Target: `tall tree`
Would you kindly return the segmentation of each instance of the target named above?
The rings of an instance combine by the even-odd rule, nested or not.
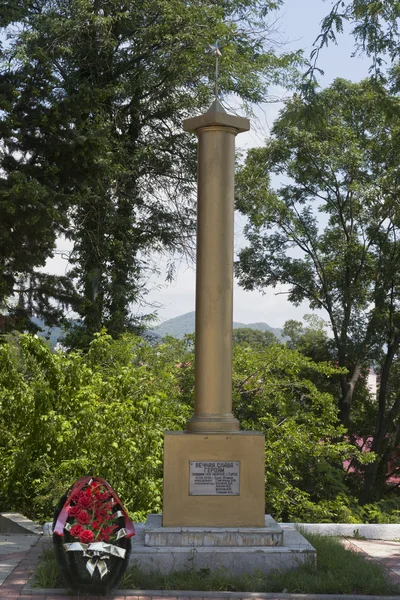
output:
[[[208,107],[212,97],[214,64],[207,52],[209,45],[219,38],[224,47],[219,84],[221,92],[234,94],[244,102],[256,102],[265,99],[269,83],[283,77],[294,58],[293,54],[277,56],[272,47],[266,16],[281,1],[231,0],[223,2],[168,0],[21,0],[13,11],[8,4],[0,10],[0,22],[11,37],[3,53],[3,68],[0,80],[2,135],[3,140],[0,167],[2,171],[3,201],[6,206],[32,207],[25,199],[35,197],[37,208],[31,208],[40,223],[34,232],[41,245],[41,255],[33,253],[32,260],[38,264],[51,253],[57,233],[62,232],[74,242],[71,277],[75,280],[80,299],[78,310],[89,338],[105,324],[114,336],[135,325],[130,313],[131,303],[140,297],[143,285],[141,274],[150,250],[177,250],[187,247],[193,228],[194,216],[192,195],[195,172],[195,141],[181,130],[182,119]],[[25,239],[29,232],[21,226]]]
[[[382,460],[382,452],[395,443],[400,425],[400,397],[390,384],[390,373],[399,353],[400,335],[400,276],[397,264],[400,258],[399,231],[399,171],[400,101],[369,80],[355,84],[338,80],[308,103],[296,96],[289,102],[273,128],[273,136],[266,147],[251,150],[238,178],[237,207],[250,218],[246,233],[250,246],[242,251],[237,269],[240,282],[246,289],[281,284],[289,284],[288,298],[295,304],[307,299],[311,307],[326,311],[333,333],[335,362],[349,371],[340,375],[339,415],[343,425],[351,428],[351,411],[354,389],[365,367],[379,363],[381,380],[375,422],[372,428],[373,440],[372,449],[380,458],[367,471],[371,476],[362,500],[369,499],[375,488],[377,470]],[[276,191],[271,187],[269,172],[286,177],[285,183]]]
[[[370,72],[376,78],[383,77],[387,62],[398,62],[400,55],[400,40],[399,29],[400,7],[398,0],[332,0],[331,9],[322,21],[320,33],[314,43],[314,47],[311,53],[309,67],[307,75],[314,79],[315,70],[319,70],[318,61],[322,48],[330,43],[338,43],[338,34],[343,33],[345,23],[350,23],[352,28],[351,32],[355,40],[355,52],[365,54],[371,58]]]
[[[243,344],[255,348],[263,348],[272,344],[279,343],[278,338],[274,335],[272,331],[267,330],[263,331],[246,327],[241,328],[235,328],[233,331],[233,342],[239,344]]]
[[[326,329],[327,325],[324,320],[319,317],[315,314],[306,314],[303,318],[306,324],[292,319],[285,322],[282,332],[284,336],[289,338],[285,344],[291,349],[294,349],[311,358],[316,362],[327,361],[332,360],[331,345]]]

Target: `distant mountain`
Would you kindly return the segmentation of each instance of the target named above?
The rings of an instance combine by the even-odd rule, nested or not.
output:
[[[195,333],[195,312],[193,311],[168,320],[150,330],[149,329],[144,332],[143,337],[152,343],[158,343],[162,337],[169,335],[179,339],[183,338],[185,334]],[[32,321],[43,330],[38,332],[39,336],[49,340],[53,348],[57,343],[65,334],[64,330],[58,327],[54,327],[50,328],[44,325],[43,319],[33,318]],[[282,329],[278,328],[274,328],[263,322],[250,323],[248,324],[237,322],[233,322],[233,329],[244,328],[248,328],[263,331],[270,331],[280,340],[286,339],[282,334]]]
[[[179,339],[183,338],[185,334],[195,333],[195,312],[193,311],[168,320],[153,328],[150,332],[162,337],[169,335]],[[233,322],[233,328],[247,328],[256,329],[262,331],[271,331],[279,340],[283,339],[282,333],[282,329],[278,328],[274,328],[263,322],[252,323],[246,324],[238,322]]]

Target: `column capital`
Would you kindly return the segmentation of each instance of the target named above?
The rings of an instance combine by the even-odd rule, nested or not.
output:
[[[210,126],[215,126],[224,127],[236,130],[237,133],[245,132],[250,130],[250,121],[246,118],[228,114],[217,99],[215,100],[208,111],[204,114],[195,117],[189,118],[183,121],[183,128],[185,132],[194,133],[198,130]]]

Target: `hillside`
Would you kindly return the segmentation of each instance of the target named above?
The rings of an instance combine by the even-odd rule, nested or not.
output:
[[[152,329],[151,332],[162,337],[169,335],[181,339],[187,334],[194,333],[195,329],[195,312],[193,311],[168,320],[162,323],[158,326]],[[233,321],[233,329],[242,328],[247,328],[256,329],[262,331],[271,331],[278,339],[282,339],[282,330],[279,328],[274,328],[263,322],[251,323],[242,323]]]
[[[169,335],[179,339],[183,338],[185,334],[195,333],[195,312],[193,311],[168,320],[162,323],[158,326],[150,330],[146,330],[144,337],[155,343],[161,337]],[[39,336],[50,340],[51,347],[54,347],[59,339],[63,337],[64,331],[57,327],[49,328],[44,325],[43,320],[36,318],[32,318],[34,323],[44,330],[38,333]],[[263,322],[259,322],[247,324],[233,321],[233,329],[244,328],[249,328],[264,331],[271,331],[279,340],[283,339],[281,328],[274,328]]]

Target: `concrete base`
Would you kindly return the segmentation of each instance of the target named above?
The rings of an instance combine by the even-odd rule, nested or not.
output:
[[[265,506],[265,436],[258,432],[241,431],[236,433],[222,434],[204,434],[173,431],[164,433],[164,483],[163,524],[164,528],[179,527],[263,527]],[[239,495],[190,495],[189,466],[190,461],[236,461],[240,462]]]
[[[13,513],[0,513],[0,534],[25,534],[38,535],[42,533],[42,528],[36,523],[18,513]]]
[[[283,546],[283,532],[280,526],[269,515],[265,515],[265,526],[261,528],[231,527],[163,527],[161,515],[148,515],[145,527],[145,546],[176,547],[246,547]]]
[[[195,527],[169,528],[161,527],[161,515],[150,515],[146,524],[137,526],[132,548],[131,561],[145,571],[157,571],[165,574],[176,571],[208,569],[212,571],[224,570],[233,575],[249,574],[257,572],[267,573],[275,569],[285,570],[296,568],[302,564],[316,564],[316,551],[303,537],[298,531],[291,527],[281,528],[268,514],[265,519],[265,527],[257,528],[205,528]],[[151,545],[158,541],[161,545]],[[220,545],[224,540],[226,545]],[[171,545],[165,545],[172,541]]]

